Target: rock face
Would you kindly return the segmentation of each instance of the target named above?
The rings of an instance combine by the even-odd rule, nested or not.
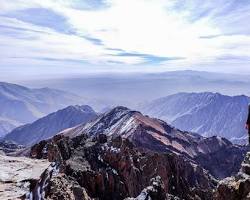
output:
[[[169,125],[164,121],[148,117],[124,107],[117,107],[100,116],[96,119],[84,125],[80,125],[63,131],[51,138],[42,141],[31,147],[30,156],[37,159],[48,159],[52,164],[42,174],[39,181],[31,184],[30,192],[25,195],[26,198],[65,199],[80,199],[121,200],[125,199],[146,200],[174,200],[182,199],[193,200],[213,200],[220,197],[220,188],[216,194],[213,194],[218,182],[213,176],[220,178],[236,173],[247,149],[234,145],[226,139],[217,137],[206,138],[194,133],[183,132]],[[245,166],[244,171],[249,171]]]
[[[24,146],[20,145],[17,144],[10,141],[0,141],[0,152],[2,152],[2,154],[7,154],[7,155],[16,153],[24,149]]]
[[[179,198],[172,195],[166,194],[164,190],[164,186],[160,176],[158,176],[156,177],[151,179],[151,185],[144,189],[140,194],[140,195],[135,198],[127,198],[124,200],[145,200],[149,199],[154,200],[163,200],[168,199],[168,200],[172,199],[179,200]]]
[[[194,133],[184,132],[177,129],[169,125],[165,122],[161,120],[142,115],[140,112],[134,111],[124,107],[117,107],[102,115],[92,122],[85,125],[80,125],[71,129],[66,130],[62,132],[65,136],[74,137],[78,135],[85,134],[92,136],[96,136],[102,133],[112,137],[120,136],[128,139],[136,146],[145,148],[159,152],[171,152],[185,157],[197,163],[209,171],[214,176],[218,178],[223,178],[238,172],[240,168],[240,164],[243,160],[246,149],[233,144],[224,138],[216,137],[206,138]]]
[[[58,135],[51,139],[39,143],[32,147],[31,152],[31,156],[35,158],[46,158],[50,161],[54,161],[60,164],[60,174],[51,179],[48,188],[45,192],[45,196],[49,199],[53,196],[62,196],[67,193],[68,196],[74,195],[73,186],[80,190],[86,199],[91,198],[98,198],[101,200],[109,200],[111,199],[118,200],[130,197],[141,197],[147,195],[154,199],[165,199],[170,198],[171,194],[186,199],[211,199],[212,190],[215,186],[216,182],[207,172],[196,164],[189,161],[180,156],[170,153],[159,153],[146,149],[135,147],[129,140],[119,136],[115,138],[107,138],[102,133],[95,137],[89,137],[85,135],[80,135],[72,138],[62,135]],[[158,178],[151,180],[158,176],[162,177],[161,182]],[[77,199],[73,196],[65,199]],[[154,187],[147,187],[152,183]],[[32,193],[38,193],[35,189]],[[60,190],[61,187],[65,189]]]
[[[5,140],[11,140],[19,144],[25,145],[29,146],[54,135],[62,130],[75,126],[79,124],[84,124],[96,118],[97,116],[96,112],[90,107],[86,105],[82,106],[69,106],[63,109],[56,112],[50,114],[36,121],[31,124],[24,125],[15,129],[4,137]]]
[[[250,198],[250,152],[248,152],[245,159],[243,163],[240,171],[236,176],[227,178],[221,181],[220,182],[214,195],[214,199],[217,200],[249,200]]]
[[[47,161],[45,160],[29,159],[31,158],[21,157],[13,157],[0,155],[0,164],[1,168],[0,173],[0,195],[1,199],[15,200],[19,198],[20,196],[25,195],[28,191],[29,193],[30,182],[32,182],[32,180],[39,180],[41,173],[51,164]]]
[[[180,93],[155,100],[146,104],[141,107],[142,111],[147,114],[165,120],[180,129],[199,133],[204,136],[210,136],[217,135],[228,139],[234,143],[246,143],[247,134],[245,128],[244,130],[248,109],[248,103],[250,102],[250,98],[246,96],[228,96],[217,93],[207,93]]]
[[[18,85],[2,82],[0,82],[0,137],[2,137],[12,130],[14,128],[21,125],[32,122],[50,113],[63,108],[70,105],[79,104],[83,104],[82,100],[79,96],[63,91],[52,89],[46,88],[36,89],[32,89]]]
[[[79,185],[76,181],[71,180],[64,174],[60,174],[51,178],[50,183],[49,181],[50,188],[48,192],[48,195],[46,199],[51,200],[91,200],[93,199],[89,197],[85,189]]]

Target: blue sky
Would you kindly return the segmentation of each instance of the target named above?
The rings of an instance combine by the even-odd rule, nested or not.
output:
[[[62,74],[94,72],[105,72],[116,71],[120,72],[139,71],[148,71],[152,72],[190,69],[194,70],[213,71],[232,73],[250,73],[250,0],[206,0],[202,1],[198,0],[42,0],[0,0],[0,77],[41,75],[52,74]]]

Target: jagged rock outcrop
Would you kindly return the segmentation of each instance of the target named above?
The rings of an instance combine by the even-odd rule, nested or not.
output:
[[[72,137],[83,134],[90,135],[97,135],[103,133],[111,137],[115,137],[120,136],[129,139],[134,145],[160,152],[171,152],[185,157],[197,163],[201,166],[208,170],[211,174],[217,178],[224,178],[233,174],[237,173],[240,168],[240,164],[243,160],[247,149],[234,145],[226,139],[214,136],[209,138],[203,137],[197,134],[188,132],[181,131],[173,127],[161,120],[142,115],[140,112],[131,110],[125,107],[119,106],[100,116],[92,122],[85,125],[84,124],[64,131],[61,133],[67,136]]]
[[[145,200],[149,199],[156,200],[165,200],[167,198],[166,193],[164,190],[164,186],[160,176],[158,176],[156,177],[151,179],[150,182],[150,186],[146,187],[139,195],[138,197],[134,198],[127,198],[124,200]]]
[[[223,138],[216,137],[206,138],[193,133],[183,132],[168,125],[166,122],[143,115],[139,112],[130,110],[124,107],[117,107],[102,115],[95,120],[85,125],[80,125],[66,130],[47,140],[40,142],[32,147],[30,153],[31,157],[40,159],[44,158],[56,163],[60,172],[54,176],[52,171],[49,176],[44,173],[40,180],[47,180],[46,187],[40,186],[43,181],[39,181],[37,186],[31,190],[31,194],[42,194],[47,198],[56,199],[57,196],[65,196],[65,199],[77,199],[75,189],[82,192],[76,193],[85,198],[105,200],[122,200],[125,198],[133,198],[137,199],[150,198],[201,200],[214,200],[213,191],[217,184],[217,180],[212,177],[209,172],[219,178],[230,175],[238,170],[240,166],[241,159],[243,160],[245,149],[235,145]],[[159,176],[162,182],[154,186],[150,186],[153,182],[150,180]],[[163,192],[165,196],[156,196],[162,194]],[[157,183],[160,182],[157,177]],[[43,191],[39,190],[44,187]]]
[[[101,134],[94,137],[89,137],[82,135],[72,138],[61,135],[49,140],[45,142],[40,142],[31,149],[31,156],[38,158],[47,158],[51,161],[55,161],[60,164],[60,169],[63,179],[68,180],[67,184],[71,181],[79,186],[81,190],[86,190],[88,196],[92,198],[98,198],[102,200],[108,200],[112,199],[117,200],[123,199],[129,197],[137,197],[142,191],[147,191],[151,194],[148,187],[151,183],[151,179],[159,175],[162,179],[161,187],[165,194],[169,193],[178,197],[188,199],[211,199],[211,192],[217,182],[203,169],[196,164],[192,163],[173,153],[158,153],[145,149],[136,147],[127,139],[123,139],[122,137],[108,138],[105,135]],[[46,190],[44,196],[55,196],[54,190]],[[72,188],[70,185],[65,188]],[[59,181],[59,185],[64,184]],[[58,194],[61,190],[56,190]],[[49,186],[53,183],[50,181]]]
[[[6,141],[2,140],[4,141],[0,141],[0,154],[2,151],[2,154],[6,154],[8,155],[13,154],[20,151],[24,149],[24,146],[20,145],[17,144],[11,141]]]
[[[248,152],[242,165],[240,172],[235,176],[227,178],[221,181],[220,182],[218,186],[214,195],[214,199],[217,200],[250,200],[250,152]]]
[[[46,199],[51,200],[91,200],[93,199],[89,197],[85,189],[86,188],[81,187],[76,181],[71,180],[64,174],[58,174],[50,179],[49,188],[47,194],[48,192]]]

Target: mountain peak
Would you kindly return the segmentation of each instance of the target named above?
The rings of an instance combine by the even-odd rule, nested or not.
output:
[[[65,108],[52,113],[44,117],[39,119],[32,123],[24,126],[18,127],[5,136],[5,139],[14,141],[20,144],[26,145],[30,145],[53,136],[59,132],[65,129],[73,127],[80,124],[84,124],[96,118],[98,116],[95,112],[90,106],[86,105],[80,106],[76,105],[74,106],[69,106]]]
[[[114,113],[123,112],[127,112],[132,111],[128,108],[123,106],[118,106],[116,107],[115,107],[109,111],[107,112],[110,113]]]
[[[88,105],[71,105],[67,107],[62,110],[78,110],[79,111],[88,113],[95,112],[92,107],[91,107]]]
[[[247,117],[248,105],[250,98],[244,95],[232,96],[224,95],[219,93],[207,92],[203,92],[199,93],[179,93],[175,94],[151,101],[143,106],[142,107],[143,112],[147,114],[167,121],[179,129],[198,133],[204,136],[211,136],[216,135],[227,138],[233,142],[236,142],[237,140],[246,136],[245,121]],[[242,139],[238,141],[243,141]]]
[[[180,131],[161,120],[144,115],[137,111],[134,111],[124,107],[119,106],[100,116],[96,119],[84,125],[82,125],[63,131],[62,134],[71,138],[85,134],[87,135],[96,137],[101,134],[104,134],[112,138],[120,136],[121,138],[129,139],[134,145],[160,152],[173,152],[179,155],[184,155],[190,159],[196,159],[197,157],[201,157],[206,154],[212,154],[217,151],[228,148],[233,146],[230,142],[225,139],[218,137],[206,138],[193,133]],[[215,176],[224,176],[224,174],[220,174],[214,171]]]

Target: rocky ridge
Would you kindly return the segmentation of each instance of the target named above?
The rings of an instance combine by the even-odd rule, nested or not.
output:
[[[219,184],[214,195],[214,199],[217,200],[249,200],[250,198],[250,152],[248,152],[243,163],[242,164],[241,169],[237,175],[225,179],[219,182]]]
[[[72,189],[67,192],[69,196],[74,194],[73,188],[76,187],[90,198],[98,198],[102,200],[108,200],[112,199],[116,200],[148,194],[153,196],[155,189],[146,188],[152,183],[151,179],[160,176],[162,181],[162,192],[155,194],[160,195],[164,195],[165,200],[173,195],[187,199],[211,199],[212,191],[217,182],[203,169],[194,163],[192,163],[175,154],[168,153],[164,154],[159,153],[142,148],[136,148],[129,140],[119,136],[115,138],[108,138],[103,133],[95,137],[89,137],[85,135],[81,135],[71,138],[62,135],[58,135],[47,141],[43,141],[31,148],[31,156],[34,158],[46,158],[50,161],[60,163],[60,173],[49,182],[48,188],[45,192],[45,197],[49,199],[55,196],[55,190],[58,196],[63,196],[63,191],[57,188],[64,184],[68,185],[67,187]],[[60,184],[54,184],[52,191],[51,187],[56,181]],[[32,193],[38,193],[35,189]],[[64,199],[71,199],[65,197]]]
[[[234,143],[247,144],[247,137],[245,127],[245,121],[247,117],[248,105],[250,98],[247,96],[242,95],[236,96],[230,96],[209,92],[203,92],[201,93],[179,93],[154,100],[141,106],[140,109],[146,114],[165,120],[181,130],[196,132],[204,136],[213,136],[215,135],[227,138],[229,140]]]
[[[7,141],[3,140],[1,141],[0,142],[0,154],[9,155],[14,154],[24,149],[24,146],[20,145],[17,144],[11,141]]]
[[[31,123],[36,120],[50,113],[63,108],[70,105],[79,104],[83,103],[82,97],[63,91],[54,89],[47,88],[33,89],[14,84],[4,82],[0,82],[0,134],[0,138],[4,136],[15,128],[24,124]]]
[[[119,106],[100,116],[95,120],[87,124],[80,125],[62,132],[65,136],[74,137],[78,135],[85,134],[91,136],[96,136],[102,133],[108,136],[113,137],[121,136],[123,138],[127,138],[136,146],[145,148],[159,152],[167,152],[174,153],[178,155],[184,156],[188,159],[197,163],[204,168],[208,170],[214,176],[218,178],[224,178],[233,174],[236,174],[240,168],[240,163],[243,161],[247,148],[234,145],[224,138],[217,137],[215,136],[206,138],[194,133],[182,131],[171,126],[164,121],[146,116],[137,111],[134,111],[124,107]]]
[[[65,108],[52,113],[44,117],[37,120],[33,123],[18,127],[9,133],[4,137],[4,140],[11,140],[19,144],[30,146],[40,141],[48,138],[53,136],[59,132],[63,130],[80,124],[84,124],[96,118],[97,114],[90,106],[86,105],[79,106],[78,104],[74,106],[69,106]]]
[[[207,138],[188,132],[183,132],[169,125],[164,121],[148,117],[124,107],[117,107],[100,116],[95,120],[84,125],[80,125],[66,130],[49,139],[41,141],[31,148],[30,157],[38,159],[48,159],[52,164],[30,188],[30,192],[22,198],[49,199],[83,199],[118,200],[129,199],[142,200],[155,199],[159,200],[164,199],[213,200],[215,195],[212,191],[216,189],[218,181],[213,177],[222,178],[237,172],[244,157],[244,153],[247,149],[233,144],[224,138],[215,137]]]

